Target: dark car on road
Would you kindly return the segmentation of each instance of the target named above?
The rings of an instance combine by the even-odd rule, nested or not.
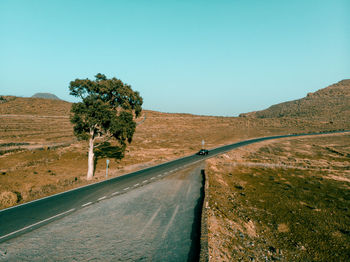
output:
[[[199,155],[208,155],[209,153],[210,152],[206,149],[202,149],[196,154]]]

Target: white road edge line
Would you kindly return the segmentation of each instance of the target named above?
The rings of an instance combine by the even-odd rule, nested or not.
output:
[[[104,197],[101,197],[97,200],[100,201],[107,198],[107,196],[102,196]]]
[[[74,208],[72,209],[71,209],[67,211],[60,213],[56,215],[43,220],[33,224],[25,227],[21,229],[15,231],[0,237],[0,240],[12,235],[16,234],[17,233],[25,230],[40,224],[53,219],[57,217],[61,216],[74,211],[76,209]]]
[[[112,196],[119,194],[119,192],[115,192],[111,194],[113,195]]]
[[[145,180],[141,183],[147,183],[148,181],[149,180]]]
[[[88,205],[92,204],[92,202],[88,202],[88,203],[83,204],[82,207],[88,206]]]
[[[123,190],[125,191],[129,189],[129,187],[125,188]]]
[[[155,179],[155,177],[152,177],[151,180]]]
[[[157,176],[159,177],[163,176],[161,175],[161,174]]]
[[[139,183],[138,183],[133,186],[135,187],[139,186]]]

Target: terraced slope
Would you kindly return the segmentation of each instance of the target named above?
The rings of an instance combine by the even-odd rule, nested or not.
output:
[[[47,145],[72,142],[74,139],[71,125],[69,121],[69,115],[71,103],[59,100],[35,98],[3,97],[5,100],[0,105],[0,115],[1,119],[0,124],[0,143],[5,145],[11,143],[26,143],[33,146],[46,144]]]

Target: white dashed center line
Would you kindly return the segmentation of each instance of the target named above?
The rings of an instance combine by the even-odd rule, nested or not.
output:
[[[159,177],[163,176],[161,175],[161,174],[157,176]]]
[[[134,187],[140,186],[139,185],[139,184],[135,184]]]
[[[129,189],[129,187],[125,188],[123,190],[125,191]]]
[[[107,196],[104,196],[98,199],[100,201],[107,198],[105,197]]]
[[[82,207],[88,206],[88,205],[92,204],[92,202],[88,202],[88,203],[83,204]]]
[[[145,180],[141,183],[147,183],[148,181],[149,180]]]
[[[155,177],[152,177],[151,180],[155,179]]]
[[[115,192],[111,194],[113,195],[112,196],[119,194],[119,192]]]

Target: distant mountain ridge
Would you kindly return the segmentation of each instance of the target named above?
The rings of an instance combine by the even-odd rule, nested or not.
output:
[[[271,106],[264,110],[240,114],[240,117],[263,118],[275,118],[288,117],[318,119],[329,120],[335,118],[350,119],[350,79],[346,79],[312,93],[308,93],[307,96],[301,99],[285,102]]]
[[[32,98],[40,98],[49,99],[58,100],[62,100],[55,95],[50,93],[37,93],[33,95]]]

